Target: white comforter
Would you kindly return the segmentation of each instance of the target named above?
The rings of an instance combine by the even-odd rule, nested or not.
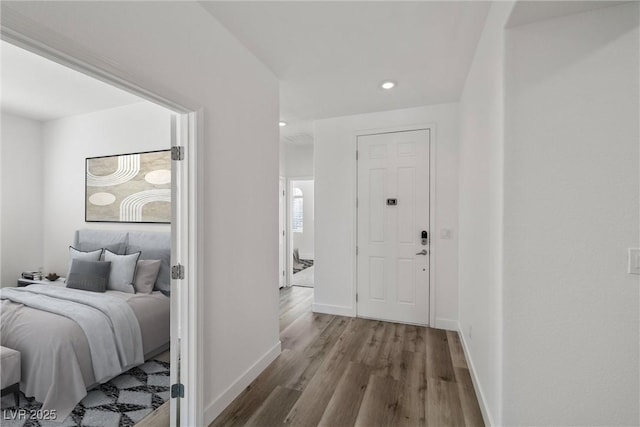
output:
[[[43,402],[43,409],[57,409],[59,420],[63,420],[86,394],[86,387],[81,366],[92,365],[95,381],[102,383],[130,368],[144,362],[142,341],[140,327],[133,310],[125,300],[108,295],[47,285],[32,285],[24,288],[4,288],[0,290],[0,299],[9,301],[71,319],[84,331],[90,352],[91,363],[81,359],[86,356],[75,350],[78,330],[69,330],[68,323],[56,316],[49,316],[47,324],[37,328],[32,323],[38,319],[29,319],[17,310],[10,310],[3,300],[3,342],[5,333],[18,334],[21,328],[29,332],[28,342],[22,336],[22,348],[17,349],[24,353],[23,358],[30,358],[30,369],[39,375],[29,375],[25,392]],[[42,357],[43,347],[52,351],[48,358]],[[4,328],[6,323],[11,323],[12,330],[8,331]],[[62,325],[52,325],[53,321]]]

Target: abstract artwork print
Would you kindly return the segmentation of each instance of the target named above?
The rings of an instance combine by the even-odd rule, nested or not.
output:
[[[122,222],[145,223],[171,223],[171,150],[166,150],[91,158],[86,158],[86,181],[85,218],[86,222]]]

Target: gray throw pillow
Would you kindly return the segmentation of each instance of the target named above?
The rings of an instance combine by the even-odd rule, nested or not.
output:
[[[140,252],[128,255],[121,255],[115,254],[108,250],[106,250],[104,256],[105,261],[111,262],[111,270],[107,287],[108,290],[114,290],[129,293],[135,293],[133,284],[138,260],[140,256]]]
[[[66,277],[68,278],[69,276],[73,260],[76,259],[80,259],[86,261],[99,261],[103,250],[101,249],[96,250],[88,252],[81,251],[71,246],[69,248],[69,265]]]
[[[137,269],[135,277],[134,287],[136,293],[150,294],[153,290],[161,265],[161,260],[139,260],[137,264]]]
[[[160,260],[161,264],[159,273],[153,290],[161,290],[165,295],[169,296],[171,288],[170,266],[171,258],[171,253],[170,249],[144,247],[133,245],[129,245],[126,250],[128,254],[140,251],[141,253],[140,259],[145,259]]]
[[[80,259],[73,259],[70,271],[65,285],[69,288],[84,290],[95,292],[105,292],[107,288],[111,264],[110,262],[96,261],[88,261]]]

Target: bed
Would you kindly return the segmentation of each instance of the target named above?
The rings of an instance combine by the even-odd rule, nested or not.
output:
[[[86,395],[88,390],[167,350],[170,344],[170,267],[170,233],[152,232],[129,232],[94,230],[78,230],[72,246],[86,252],[101,248],[117,248],[126,254],[140,252],[138,260],[161,260],[159,272],[150,293],[131,293],[115,290],[100,293],[68,288],[63,281],[44,285],[32,285],[22,288],[2,288],[0,296],[1,311],[0,334],[2,345],[20,351],[22,368],[21,392],[43,403],[43,410],[55,409],[60,420],[64,419]]]

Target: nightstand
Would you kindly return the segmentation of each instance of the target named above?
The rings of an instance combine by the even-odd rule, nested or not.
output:
[[[29,280],[31,279],[18,278],[17,283],[17,287],[22,287],[27,286],[33,284],[64,284],[64,282],[65,278],[60,277],[55,281],[50,281],[46,279],[42,280]]]

